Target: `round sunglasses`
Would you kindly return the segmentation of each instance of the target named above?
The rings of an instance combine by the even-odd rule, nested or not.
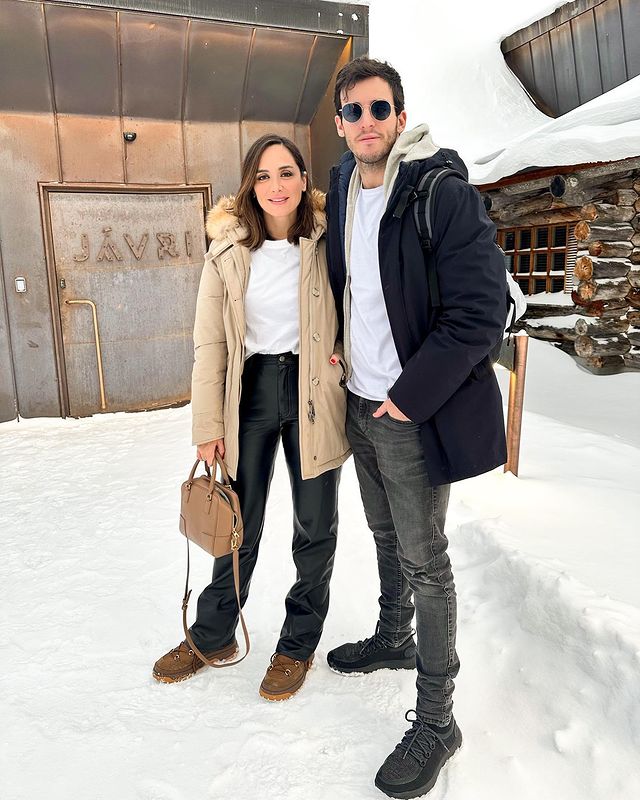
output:
[[[363,112],[363,104],[356,102],[350,102],[343,105],[343,106],[338,112],[344,120],[350,123],[356,123],[361,119]],[[392,105],[386,100],[375,100],[369,104],[369,110],[372,117],[378,121],[383,121],[390,117]]]

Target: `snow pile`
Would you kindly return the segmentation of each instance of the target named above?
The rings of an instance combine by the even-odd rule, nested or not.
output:
[[[363,516],[352,461],[343,470],[339,545],[328,622],[307,686],[290,702],[269,705],[256,693],[282,622],[284,597],[295,576],[290,552],[291,508],[285,463],[277,461],[261,552],[246,613],[252,637],[251,656],[238,667],[201,673],[191,681],[173,686],[156,684],[149,673],[154,660],[181,639],[180,612],[186,545],[177,532],[178,488],[191,464],[188,408],[140,414],[107,415],[83,420],[32,420],[0,425],[0,516],[3,536],[0,575],[5,613],[0,644],[4,666],[0,680],[5,734],[0,765],[0,796],[5,800],[66,800],[70,796],[100,800],[274,799],[353,800],[382,797],[371,783],[376,770],[406,728],[402,713],[414,705],[414,674],[385,671],[363,677],[340,677],[326,667],[325,652],[340,642],[370,636],[376,620],[377,578],[374,547]],[[569,356],[531,340],[520,480],[499,471],[454,486],[447,526],[459,595],[461,669],[454,700],[466,743],[429,797],[435,800],[547,800],[634,800],[640,792],[637,752],[640,745],[640,586],[636,575],[640,432],[634,422],[640,374],[594,377],[580,371]],[[209,578],[210,559],[193,549],[192,585],[196,594]]]

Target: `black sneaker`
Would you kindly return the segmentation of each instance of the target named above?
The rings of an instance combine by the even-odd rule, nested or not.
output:
[[[461,732],[453,718],[447,727],[441,728],[409,717],[410,711],[404,716],[412,725],[396,748],[387,758],[376,775],[375,785],[388,796],[401,799],[418,797],[425,794],[432,789],[442,768],[447,761],[462,744]]]
[[[376,628],[376,632],[372,637],[353,643],[346,643],[330,651],[327,655],[327,662],[333,670],[342,673],[369,673],[383,668],[398,669],[414,669],[416,665],[416,646],[412,635],[397,647],[391,647],[382,641]]]

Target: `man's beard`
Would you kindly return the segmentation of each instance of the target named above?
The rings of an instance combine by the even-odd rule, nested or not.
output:
[[[386,161],[398,137],[398,133],[392,140],[385,140],[381,143],[383,146],[382,151],[360,154],[354,151],[355,158],[362,164],[371,165],[379,164]]]

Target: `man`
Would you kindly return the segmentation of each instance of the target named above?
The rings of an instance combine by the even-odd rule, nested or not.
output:
[[[431,790],[443,765],[461,743],[461,733],[452,715],[452,695],[459,664],[456,649],[456,596],[444,530],[450,483],[491,470],[506,461],[501,397],[488,355],[502,335],[506,317],[507,297],[504,262],[495,242],[495,231],[477,191],[460,177],[448,177],[440,183],[433,215],[432,243],[441,303],[434,304],[411,204],[411,190],[430,169],[450,167],[467,174],[456,152],[437,148],[424,125],[407,131],[401,78],[390,65],[363,57],[346,64],[337,75],[335,90],[336,127],[350,149],[332,171],[328,199],[328,249],[330,276],[340,320],[348,382],[347,434],[351,445],[366,516],[376,544],[381,589],[379,620],[373,637],[343,645],[328,653],[329,666],[342,673],[361,673],[383,668],[417,668],[417,702],[410,728],[377,773],[375,784],[389,796],[409,799]],[[415,641],[411,627],[415,609]]]

